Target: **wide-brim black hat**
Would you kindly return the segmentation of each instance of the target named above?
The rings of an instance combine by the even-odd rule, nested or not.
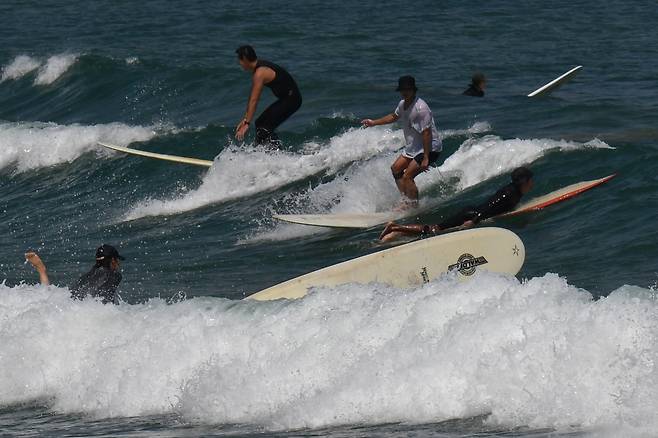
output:
[[[408,90],[412,90],[417,91],[416,83],[415,82],[415,78],[412,76],[407,76],[401,76],[398,81],[398,86],[396,89],[396,91]]]

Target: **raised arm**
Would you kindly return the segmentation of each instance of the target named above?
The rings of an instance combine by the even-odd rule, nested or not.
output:
[[[26,260],[31,263],[34,268],[36,269],[39,274],[40,280],[41,285],[49,285],[50,283],[47,273],[47,270],[45,265],[36,252],[30,251],[25,254]]]

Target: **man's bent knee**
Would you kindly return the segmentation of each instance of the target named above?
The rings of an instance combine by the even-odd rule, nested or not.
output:
[[[394,166],[392,166],[391,169],[392,174],[394,179],[397,180],[402,179],[404,176],[404,169],[397,172]]]

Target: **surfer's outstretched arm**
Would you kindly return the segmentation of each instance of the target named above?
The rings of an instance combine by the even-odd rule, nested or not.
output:
[[[26,260],[32,264],[39,274],[40,280],[41,285],[49,285],[50,283],[47,273],[47,270],[45,265],[36,252],[30,251],[25,254]]]
[[[368,127],[393,123],[399,119],[399,116],[394,113],[392,113],[377,119],[364,119],[360,122],[364,127]]]

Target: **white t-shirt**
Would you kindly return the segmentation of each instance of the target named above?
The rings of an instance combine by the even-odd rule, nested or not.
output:
[[[405,110],[404,107],[404,99],[400,101],[395,111],[403,128],[405,140],[405,150],[403,154],[409,158],[413,157],[424,151],[423,145],[422,132],[429,127],[431,127],[432,137],[432,142],[431,151],[441,152],[442,148],[442,143],[435,125],[431,110],[425,101],[416,97],[413,103]]]

